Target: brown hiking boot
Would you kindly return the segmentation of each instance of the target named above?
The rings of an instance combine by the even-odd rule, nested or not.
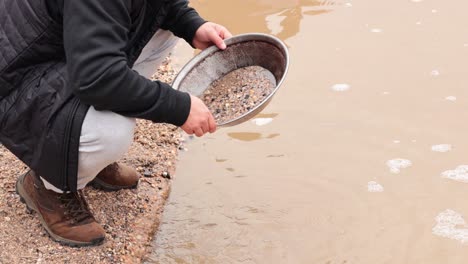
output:
[[[58,193],[45,189],[43,183],[33,171],[29,171],[18,178],[16,185],[16,190],[25,204],[29,212],[36,211],[42,224],[49,234],[55,241],[71,246],[88,246],[101,244],[105,238],[105,231],[96,221],[90,211],[81,191],[69,193]]]
[[[124,165],[120,165],[114,162],[102,170],[91,183],[93,187],[102,189],[108,191],[113,191],[117,190],[124,189],[136,188],[138,184],[140,176],[138,172],[134,169],[128,166]]]

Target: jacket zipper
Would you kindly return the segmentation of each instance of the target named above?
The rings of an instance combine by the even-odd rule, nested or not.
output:
[[[69,150],[69,142],[72,135],[72,128],[74,119],[80,103],[79,99],[75,98],[72,98],[72,107],[71,112],[67,120],[66,126],[65,129],[65,134],[66,136],[64,137],[62,147],[63,145],[62,152],[64,159],[62,163],[66,165],[62,167],[62,172],[61,174],[65,176],[63,177],[62,178],[63,182],[61,183],[63,187],[62,189],[65,191],[70,191],[69,178],[68,172]]]

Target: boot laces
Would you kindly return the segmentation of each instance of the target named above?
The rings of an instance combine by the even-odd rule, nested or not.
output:
[[[75,192],[65,193],[61,194],[59,198],[67,212],[69,216],[75,223],[79,223],[93,216],[89,210],[88,205],[83,196],[82,191],[77,191],[79,192]]]

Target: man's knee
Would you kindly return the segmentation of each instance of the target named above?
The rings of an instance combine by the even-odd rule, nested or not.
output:
[[[136,119],[125,117],[110,111],[96,111],[92,106],[86,115],[82,128],[80,139],[78,169],[78,189],[83,188],[89,182],[103,169],[108,165],[120,159],[128,150],[133,141]]]
[[[136,122],[134,118],[125,117],[110,111],[97,111],[91,106],[84,120],[80,140],[80,148],[79,146],[80,155],[89,155],[100,159],[109,160],[109,163],[118,159],[125,154],[132,142],[133,142],[134,130]]]

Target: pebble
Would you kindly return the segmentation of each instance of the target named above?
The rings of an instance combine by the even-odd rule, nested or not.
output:
[[[162,177],[167,179],[171,179],[171,174],[170,176],[169,172],[165,171],[162,173]]]
[[[145,177],[153,177],[153,172],[147,169],[146,169],[143,174]]]

